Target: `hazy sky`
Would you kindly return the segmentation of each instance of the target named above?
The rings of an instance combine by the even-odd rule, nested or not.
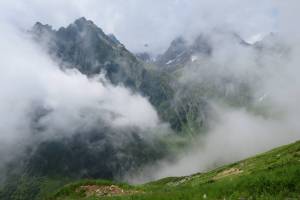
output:
[[[85,0],[28,0],[24,1],[18,0],[0,0],[1,18],[9,21],[23,28],[27,28],[33,25],[37,21],[50,24],[56,28],[67,25],[82,16],[92,20],[98,25],[107,33],[113,33],[131,50],[135,52],[140,51],[149,51],[156,52],[164,50],[173,38],[180,35],[192,36],[202,31],[217,27],[232,29],[247,38],[260,33],[266,33],[276,30],[277,15],[281,15],[275,0],[190,0]],[[144,47],[144,44],[149,44],[148,48]]]

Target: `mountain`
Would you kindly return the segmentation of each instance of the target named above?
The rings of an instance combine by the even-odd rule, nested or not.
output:
[[[188,66],[195,65],[204,65],[200,62],[208,60],[213,52],[216,45],[214,44],[211,36],[206,34],[199,34],[192,42],[188,41],[181,37],[174,40],[166,51],[154,61],[148,53],[133,54],[127,50],[125,46],[113,35],[107,35],[91,21],[81,18],[65,28],[63,27],[53,31],[52,26],[36,23],[32,30],[35,40],[47,47],[49,52],[55,59],[60,61],[62,67],[73,67],[85,74],[92,76],[101,72],[106,73],[107,78],[114,84],[123,84],[133,90],[149,98],[149,100],[156,109],[159,115],[162,120],[168,122],[175,131],[196,133],[205,126],[208,116],[209,110],[207,99],[209,94],[214,94],[215,97],[222,97],[226,93],[229,99],[233,99],[240,94],[228,94],[227,89],[215,91],[221,83],[214,79],[208,83],[198,85],[187,83],[182,83],[181,80],[185,71],[191,71]],[[219,31],[215,33],[231,42],[246,46],[248,45],[237,34]],[[238,85],[236,91],[242,90],[245,91],[248,85],[237,81],[231,81],[232,77],[223,77],[224,80],[230,88],[234,85]],[[247,98],[248,98],[246,93],[237,104],[243,104]],[[203,77],[209,72],[201,72]],[[201,123],[200,127],[194,126]]]
[[[50,26],[37,22],[29,32],[35,42],[45,49],[60,68],[65,69],[73,68],[90,77],[103,73],[110,82],[115,85],[123,85],[134,93],[138,93],[146,97],[156,110],[162,122],[167,123],[169,134],[159,134],[161,130],[141,130],[135,127],[120,129],[114,129],[101,120],[97,120],[95,128],[88,130],[76,130],[75,134],[69,137],[57,138],[36,143],[34,147],[28,147],[21,158],[17,158],[7,165],[7,178],[0,196],[7,200],[21,199],[26,200],[40,199],[45,194],[63,184],[83,179],[99,179],[120,180],[129,172],[137,172],[148,164],[153,164],[163,159],[173,159],[178,152],[185,149],[198,134],[205,134],[214,111],[211,101],[217,101],[228,106],[255,109],[251,108],[255,99],[252,93],[251,85],[245,77],[234,76],[226,71],[217,71],[219,65],[211,59],[214,52],[220,48],[225,48],[220,44],[225,40],[235,47],[254,48],[259,52],[263,50],[258,44],[252,45],[247,44],[236,34],[218,33],[217,41],[210,35],[201,34],[192,41],[188,41],[181,37],[174,40],[164,54],[154,60],[146,53],[134,55],[112,34],[106,34],[96,25],[91,21],[81,17],[66,27],[62,27],[56,30]],[[32,110],[32,126],[38,128],[32,135],[39,134],[40,128],[35,124],[52,111],[36,105],[37,109]],[[148,140],[143,134],[151,136],[154,132],[159,136]],[[163,183],[162,188],[169,190]],[[114,141],[116,137],[121,144]],[[173,180],[186,180],[179,178]],[[120,191],[117,187],[113,189]],[[170,180],[170,185],[174,184]],[[149,184],[150,189],[153,184]],[[171,193],[175,191],[171,188]],[[153,192],[162,192],[157,190]]]
[[[169,199],[176,200],[183,199],[187,200],[192,199],[240,199],[299,199],[300,193],[300,141],[292,144],[280,147],[259,155],[206,172],[183,177],[171,177],[140,185],[131,185],[115,182],[99,180],[82,180],[78,182],[70,182],[67,180],[59,182],[55,178],[46,180],[44,179],[37,180],[36,184],[24,181],[19,183],[18,190],[14,192],[16,196],[28,195],[27,189],[40,191],[39,195],[40,199],[57,200],[78,199],[76,200],[92,199],[96,200],[105,199],[142,199],[146,200],[165,199]],[[5,199],[5,196],[0,192],[1,199]],[[62,187],[59,185],[69,183]]]
[[[122,84],[136,92],[138,92],[149,98],[149,100],[155,107],[161,119],[170,123],[171,127],[177,130],[181,130],[187,120],[187,114],[174,107],[175,89],[172,85],[176,84],[176,79],[165,69],[161,70],[157,67],[150,67],[157,65],[151,61],[150,55],[146,54],[141,54],[135,55],[128,51],[119,41],[114,35],[107,35],[91,21],[81,18],[68,26],[53,30],[51,26],[42,24],[38,22],[34,26],[31,32],[35,40],[46,47],[55,60],[59,60],[61,67],[74,68],[89,76],[95,75],[101,72],[106,73],[106,77],[114,84]],[[192,48],[197,49],[201,42],[199,41]]]
[[[190,61],[194,61],[194,60],[198,54],[205,55],[210,55],[212,48],[207,38],[201,35],[200,35],[191,43],[193,44],[189,44],[183,37],[179,37],[172,41],[169,48],[160,56],[158,58],[156,62],[158,66],[163,66],[167,68],[175,68],[179,66],[183,66],[189,62]]]
[[[200,34],[192,40],[188,40],[182,37],[179,37],[173,40],[165,52],[156,59],[154,63],[160,71],[166,73],[171,77],[169,82],[174,94],[171,99],[172,107],[168,111],[168,116],[174,116],[169,121],[174,129],[192,135],[203,132],[207,127],[207,123],[212,115],[213,110],[209,104],[213,101],[221,102],[228,105],[236,107],[252,106],[254,101],[251,80],[248,80],[249,77],[233,76],[231,71],[223,70],[226,64],[215,61],[216,57],[215,53],[228,51],[225,49],[229,46],[235,50],[255,49],[255,47],[247,43],[237,34],[231,31],[227,31],[213,30],[210,34],[204,33]],[[226,66],[226,68],[231,68],[231,66]]]
[[[152,163],[164,157],[169,151],[163,137],[150,139],[146,135],[152,136],[154,130],[143,130],[138,127],[132,126],[117,128],[111,126],[97,115],[91,128],[80,128],[68,135],[62,130],[57,131],[58,137],[42,140],[37,139],[34,146],[27,147],[20,157],[16,158],[6,166],[7,183],[21,181],[21,177],[25,176],[36,177],[64,177],[72,179],[85,178],[95,178],[120,179],[129,171],[137,170],[147,163]],[[164,74],[146,68],[145,64],[138,59],[121,44],[115,36],[106,34],[91,21],[81,17],[68,26],[55,30],[49,25],[44,25],[37,22],[29,32],[35,42],[43,47],[59,65],[62,69],[69,68],[74,68],[87,75],[92,77],[101,73],[105,73],[108,80],[115,85],[123,85],[134,93],[139,93],[148,97],[152,104],[158,107],[167,100],[168,84],[161,78]],[[44,127],[39,127],[39,122],[52,112],[46,109],[42,102],[36,102],[28,117],[34,130],[31,134],[33,138],[38,137],[43,133]],[[89,109],[83,112],[94,112]],[[156,134],[160,134],[159,130],[155,130]]]
[[[84,74],[91,75],[96,74],[101,72],[105,73],[111,82],[116,84],[121,83],[135,89],[140,86],[142,77],[144,72],[143,64],[138,61],[135,56],[128,51],[117,39],[114,35],[107,35],[91,21],[84,18],[79,18],[73,23],[66,27],[62,27],[57,30],[53,30],[50,25],[44,25],[38,22],[33,26],[32,33],[36,41],[46,44],[50,54],[59,59],[62,65],[66,67],[75,67]]]
[[[172,92],[168,82],[162,79],[169,79],[167,73],[163,72],[159,72],[154,68],[148,68],[146,59],[147,55],[143,59],[143,55],[137,57],[126,49],[124,45],[120,43],[118,39],[112,34],[107,35],[91,21],[84,18],[79,18],[73,23],[66,27],[62,27],[57,30],[53,30],[51,26],[42,24],[39,22],[35,24],[31,31],[31,33],[36,41],[47,48],[50,54],[56,61],[59,60],[61,67],[75,68],[84,74],[91,76],[99,74],[100,72],[105,73],[107,78],[115,85],[122,84],[136,92],[138,92],[149,98],[150,102],[157,108],[164,104],[172,98]],[[165,116],[160,116],[165,120],[170,121]]]
[[[212,54],[215,48],[223,48],[217,42],[224,41],[230,41],[230,43],[239,45],[244,46],[251,46],[237,34],[233,32],[227,31],[215,30],[209,34],[205,33],[200,34],[191,41],[186,40],[184,37],[178,37],[172,41],[168,49],[161,55],[157,58],[156,63],[159,66],[166,68],[170,71],[173,71],[186,65],[194,62],[198,60],[204,59]],[[221,41],[215,41],[216,38]]]

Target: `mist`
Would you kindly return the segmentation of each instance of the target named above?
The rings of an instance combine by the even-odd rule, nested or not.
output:
[[[68,138],[79,132],[83,133],[99,129],[104,126],[121,130],[133,128],[137,129],[143,137],[151,137],[156,134],[146,130],[161,126],[160,120],[155,110],[146,98],[128,89],[121,85],[114,86],[101,74],[94,77],[88,77],[82,74],[77,69],[63,69],[54,62],[43,48],[34,43],[30,35],[4,22],[1,25],[0,39],[2,44],[0,48],[1,57],[0,80],[0,95],[1,99],[0,108],[0,168],[4,167],[6,164],[20,155],[29,147],[34,149],[43,141],[50,140],[54,138]],[[126,135],[113,137],[122,138],[126,142]]]
[[[34,0],[24,2],[18,1],[13,2],[9,1],[1,1],[2,15],[9,22],[26,29],[37,21],[53,25],[56,28],[67,25],[73,20],[83,16],[93,21],[103,29],[107,33],[113,33],[125,44],[128,49],[136,53],[145,51],[156,55],[161,53],[167,48],[169,44],[175,37],[183,35],[189,38],[197,35],[200,31],[212,29],[218,27],[225,29],[229,27],[244,37],[245,39],[249,39],[258,34],[266,34],[276,30],[277,14],[276,0],[259,0],[249,1],[231,0],[221,1],[215,0],[211,1],[201,0],[168,0],[162,1],[130,0],[125,2],[121,0],[90,0],[85,2],[68,0],[62,1],[56,0],[39,2]]]
[[[143,137],[156,137],[160,132],[156,129],[162,129],[168,132],[168,124],[162,122],[156,111],[147,98],[121,85],[113,85],[105,78],[105,74],[99,74],[94,77],[88,77],[75,69],[62,69],[47,53],[44,49],[33,42],[26,32],[37,20],[52,25],[56,28],[67,25],[75,19],[83,16],[92,20],[107,33],[114,33],[121,42],[132,52],[149,52],[156,55],[163,53],[175,37],[183,36],[191,43],[200,33],[208,36],[214,50],[210,58],[198,54],[197,60],[188,64],[180,73],[179,83],[187,87],[198,86],[204,84],[213,85],[221,95],[207,97],[211,110],[207,131],[196,135],[189,147],[177,154],[175,159],[164,159],[157,163],[145,167],[141,174],[135,175],[128,174],[127,181],[134,182],[143,182],[169,176],[189,175],[194,173],[206,171],[226,163],[234,162],[281,145],[300,139],[300,126],[298,122],[300,110],[298,103],[300,99],[299,62],[300,45],[299,28],[294,21],[300,17],[297,13],[300,6],[296,0],[281,2],[275,0],[251,1],[230,0],[222,2],[218,1],[204,1],[191,0],[141,1],[133,0],[124,2],[119,0],[111,1],[49,1],[39,2],[32,0],[24,2],[1,1],[0,48],[1,57],[0,66],[0,168],[8,163],[28,147],[36,146],[40,143],[54,138],[70,137],[79,132],[87,132],[101,128],[103,123],[111,129],[124,130],[134,128],[139,130]],[[235,39],[223,33],[214,31],[220,29],[227,33],[232,32],[237,34],[252,45],[269,36],[271,32],[276,33],[269,43],[265,41],[263,51],[255,47],[243,46],[236,43]],[[249,92],[249,104],[236,106],[227,102],[236,96],[240,96],[240,92]],[[244,91],[238,84],[246,84],[250,91]],[[176,93],[176,98],[184,95],[180,87]],[[227,85],[222,83],[223,79],[232,81]],[[222,94],[226,94],[223,100]]]
[[[207,132],[196,136],[190,146],[182,152],[178,154],[176,159],[168,158],[155,165],[146,167],[139,176],[130,176],[126,179],[135,183],[145,182],[171,176],[185,176],[201,172],[205,172],[223,165],[241,160],[276,147],[296,141],[300,139],[299,113],[300,90],[299,75],[299,48],[299,28],[292,23],[298,16],[293,8],[299,8],[299,3],[295,1],[289,1],[289,3],[274,3],[278,12],[276,25],[277,29],[275,34],[271,33],[266,35],[252,44],[253,46],[239,44],[231,35],[223,32],[202,30],[201,34],[208,36],[213,52],[211,56],[201,55],[193,55],[192,59],[180,72],[179,83],[185,85],[184,89],[209,85],[217,88],[214,94],[220,92],[222,95],[208,96],[211,108],[211,116]],[[231,97],[242,96],[245,92],[249,97],[247,105],[234,104]],[[248,90],[241,91],[239,84],[247,85]],[[178,98],[186,94],[179,90],[176,95]],[[263,49],[258,48],[262,43]]]

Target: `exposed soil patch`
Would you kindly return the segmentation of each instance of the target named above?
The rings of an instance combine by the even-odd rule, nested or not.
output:
[[[75,191],[80,192],[82,192],[83,191],[87,197],[92,196],[115,196],[130,195],[134,194],[141,193],[140,191],[130,190],[125,190],[115,185],[106,186],[92,185],[83,185],[85,186],[81,186]]]
[[[223,178],[228,176],[235,175],[239,174],[243,172],[244,171],[237,168],[230,168],[232,169],[225,170],[217,174],[213,179],[216,180]]]

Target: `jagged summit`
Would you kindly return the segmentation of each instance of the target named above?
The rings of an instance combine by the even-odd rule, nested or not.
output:
[[[172,69],[176,69],[177,66],[183,66],[190,61],[194,61],[196,55],[200,54],[204,55],[208,55],[211,53],[212,49],[210,42],[209,44],[209,40],[206,36],[200,35],[191,43],[189,43],[186,39],[182,37],[178,37],[171,42],[170,46],[163,55],[160,56],[157,61],[157,64],[161,66],[165,66]]]
[[[209,33],[201,33],[191,40],[188,40],[181,36],[174,39],[170,44],[169,48],[160,56],[158,58],[156,62],[157,65],[162,66],[172,71],[184,66],[189,63],[193,63],[201,58],[209,56],[214,52],[214,48],[219,48],[218,42],[223,42],[225,41],[231,44],[236,45],[240,45],[244,47],[248,47],[252,44],[247,43],[241,36],[233,31],[227,31],[216,29]]]
[[[39,37],[43,37],[41,36],[47,34],[47,35],[52,33],[54,31],[52,27],[53,26],[51,26],[47,24],[43,24],[40,22],[36,22],[32,28],[31,31],[33,33]]]
[[[84,17],[82,17],[77,19],[74,22],[68,26],[67,29],[73,28],[77,28],[79,32],[80,31],[84,31],[91,30],[98,32],[100,34],[105,35],[104,31],[99,27],[95,24],[94,23],[92,20],[88,20]],[[59,29],[64,29],[64,27],[63,27]]]
[[[88,25],[92,25],[97,26],[95,25],[94,25],[93,21],[89,20],[88,21],[85,17],[81,17],[81,18],[76,19],[74,22],[69,25],[69,26],[76,25],[79,27],[88,26]],[[44,24],[38,21],[38,22],[35,23],[32,29],[33,30],[52,30],[54,31],[51,25],[48,24]],[[62,27],[59,29],[63,28],[65,27]]]
[[[51,25],[45,24],[40,23],[42,22],[36,22],[32,29],[30,30],[36,35],[40,35],[38,36],[42,38],[43,34],[49,34],[53,36],[57,34],[57,35],[61,35],[63,37],[73,37],[73,39],[76,39],[72,36],[80,36],[83,38],[90,38],[88,37],[100,38],[108,44],[114,46],[124,47],[124,45],[112,34],[110,34],[106,35],[102,29],[95,24],[92,20],[88,20],[84,17],[82,17],[77,19],[66,27],[61,27],[57,30],[53,29]]]
[[[167,76],[163,73],[157,73],[150,70],[148,68],[147,62],[139,58],[126,49],[126,47],[112,34],[106,34],[93,22],[84,18],[79,18],[69,25],[55,30],[48,31],[45,26],[39,23],[39,27],[44,31],[32,31],[34,38],[37,42],[46,43],[50,54],[55,57],[55,61],[59,61],[60,65],[64,68],[77,68],[80,72],[89,76],[94,76],[100,73],[104,73],[107,79],[116,85],[120,84],[125,86],[134,91],[139,92],[143,95],[149,97],[150,102],[155,106],[158,106],[171,98],[173,94],[171,89],[168,83],[163,83],[163,76]],[[165,114],[162,119],[169,121],[169,115]]]
[[[81,17],[77,19],[73,22],[76,24],[81,24],[92,23],[92,24],[94,23],[90,20],[88,20],[84,17]]]
[[[137,60],[135,56],[128,51],[118,40],[114,35],[106,35],[101,28],[100,28],[92,21],[85,18],[81,17],[66,27],[62,27],[57,30],[53,30],[51,26],[42,24],[38,22],[33,26],[32,32],[36,41],[45,43],[47,44],[51,55],[53,55],[59,59],[63,65],[77,68],[81,72],[88,75],[98,74],[98,73],[103,72],[107,74],[108,79],[115,83],[121,83],[137,89],[143,72],[142,64]]]
[[[51,26],[47,24],[43,24],[40,22],[36,22],[34,26],[33,25],[33,29],[45,29],[52,30],[52,26]]]

